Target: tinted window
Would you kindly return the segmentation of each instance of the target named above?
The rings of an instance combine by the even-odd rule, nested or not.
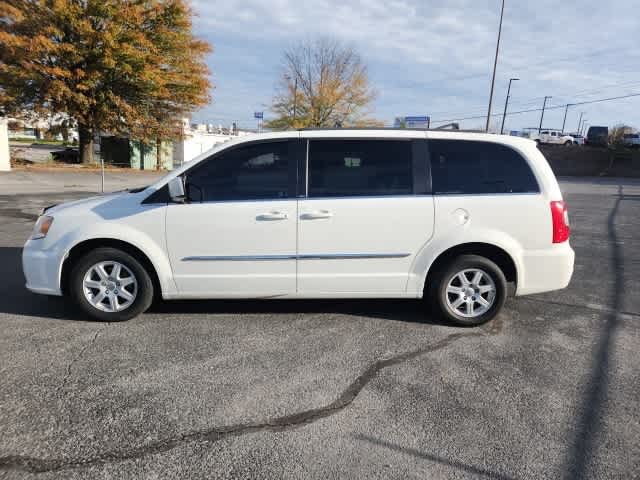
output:
[[[244,200],[261,199],[275,199],[288,197],[289,176],[288,172],[289,160],[289,142],[271,142],[247,145],[224,151],[205,161],[203,165],[195,168],[187,173],[186,185],[189,198],[194,201]]]
[[[513,149],[500,144],[484,142],[447,140],[429,140],[429,146],[432,170],[432,182],[434,194],[479,194],[502,193],[526,193],[539,191],[538,185],[532,172],[525,159]]]
[[[412,166],[412,141],[376,140],[311,140],[309,147],[309,197],[361,196],[374,195],[404,195],[413,193]]]
[[[590,127],[588,131],[588,137],[595,136],[608,136],[608,127]]]

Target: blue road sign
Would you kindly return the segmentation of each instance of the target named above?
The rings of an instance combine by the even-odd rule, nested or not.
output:
[[[263,112],[254,112],[254,118],[257,119],[263,119]]]
[[[406,128],[429,128],[430,124],[430,116],[406,116],[404,117],[396,117],[394,123],[394,127],[397,128],[403,126]]]

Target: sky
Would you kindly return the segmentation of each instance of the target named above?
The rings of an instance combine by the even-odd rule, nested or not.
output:
[[[264,111],[265,120],[272,116],[269,109],[281,71],[283,51],[299,42],[323,36],[337,39],[356,49],[368,67],[370,82],[377,94],[370,116],[391,125],[395,116],[430,115],[433,127],[451,121],[459,121],[461,128],[483,128],[485,124],[498,29],[501,0],[241,0],[193,0],[195,34],[211,43],[214,50],[207,58],[213,82],[212,103],[194,114],[192,120],[228,126],[235,121],[240,127],[255,128],[254,111]],[[506,0],[501,44],[495,87],[492,128],[500,128],[509,78],[520,78],[513,83],[509,111],[541,109],[545,95],[550,97],[543,127],[561,129],[565,110],[564,105],[640,93],[640,13],[638,0],[583,0],[566,2],[555,0]],[[623,123],[640,128],[640,96],[625,99],[569,107],[566,123],[566,131],[576,131],[581,111],[588,125],[612,125]],[[540,111],[507,116],[505,130],[537,127],[540,121]]]

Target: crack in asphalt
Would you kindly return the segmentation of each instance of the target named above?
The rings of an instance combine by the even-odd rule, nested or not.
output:
[[[81,459],[49,459],[18,455],[0,456],[0,470],[18,470],[34,473],[43,473],[105,464],[113,462],[135,459],[150,455],[168,451],[182,444],[200,441],[212,443],[227,438],[265,431],[281,431],[307,425],[335,414],[347,408],[353,402],[368,383],[383,369],[397,365],[444,348],[461,338],[487,335],[486,332],[476,331],[452,334],[429,346],[384,359],[380,359],[371,364],[331,403],[325,406],[267,420],[265,422],[240,424],[218,427],[182,434],[178,436],[158,441],[127,450],[116,450]]]
[[[89,342],[83,346],[77,355],[71,360],[67,366],[65,375],[62,380],[60,384],[56,389],[55,394],[60,400],[60,393],[64,391],[68,382],[68,381],[71,376],[74,365],[81,359],[88,348],[92,346],[95,342],[100,333],[105,329],[106,325],[103,329],[97,330]]]

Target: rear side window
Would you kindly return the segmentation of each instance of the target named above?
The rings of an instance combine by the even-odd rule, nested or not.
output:
[[[222,151],[187,173],[186,178],[187,193],[190,200],[205,202],[214,201],[276,199],[287,198],[289,194],[289,141],[284,141],[251,144]]]
[[[590,127],[588,131],[588,136],[608,136],[608,127]]]
[[[506,146],[495,143],[475,141],[440,140],[430,140],[428,144],[431,158],[432,186],[434,194],[490,194],[513,193],[539,193],[539,186],[526,160],[516,151]]]
[[[413,193],[412,163],[412,142],[391,140],[311,140],[309,144],[308,175],[308,197],[368,196],[399,195],[408,195]]]

